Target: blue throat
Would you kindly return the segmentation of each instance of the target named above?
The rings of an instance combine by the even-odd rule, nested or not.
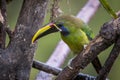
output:
[[[63,36],[67,36],[71,33],[62,25],[60,27],[61,31],[62,29],[61,33]]]

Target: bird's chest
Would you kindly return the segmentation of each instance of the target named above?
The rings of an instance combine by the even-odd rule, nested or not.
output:
[[[63,40],[69,47],[73,52],[78,53],[82,51],[84,47],[84,45],[88,44],[89,42],[89,41],[85,33],[81,31],[74,33],[70,33],[70,35],[66,36],[62,36],[61,34],[61,36]]]

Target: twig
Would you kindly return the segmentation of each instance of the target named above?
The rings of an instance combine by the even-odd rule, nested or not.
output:
[[[54,67],[60,67],[62,65],[70,51],[70,50],[66,44],[61,40],[58,44],[54,51],[53,52],[53,53],[46,63],[47,64]],[[98,8],[100,4],[98,0],[89,0],[85,6],[83,8],[78,14],[77,17],[81,19],[86,23],[88,23],[93,15],[94,15]],[[39,79],[45,80],[43,79],[48,80],[44,78],[51,77],[52,75],[41,71],[41,72],[38,73],[36,80],[41,80]],[[50,80],[50,78],[48,79]]]
[[[99,0],[102,5],[105,9],[114,19],[118,18],[118,15],[116,15],[115,11],[112,9],[106,0]]]
[[[85,68],[98,54],[107,48],[114,43],[116,39],[118,34],[116,33],[119,32],[120,27],[119,23],[120,25],[120,18],[117,19],[113,21],[109,21],[111,22],[104,24],[100,31],[100,34],[93,39],[90,43],[86,48],[87,49],[85,49],[78,55],[73,59],[71,63],[71,67],[73,68],[72,71],[69,67],[65,67],[64,69],[59,75],[56,79],[57,80],[69,80],[73,79],[76,75],[77,73],[78,75],[79,70],[81,70]]]

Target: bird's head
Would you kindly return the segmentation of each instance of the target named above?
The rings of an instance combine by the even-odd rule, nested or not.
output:
[[[78,21],[74,16],[68,15],[63,15],[59,17],[54,20],[54,22],[48,24],[42,28],[37,31],[34,35],[32,39],[32,43],[33,43],[38,39],[48,34],[56,32],[60,32],[62,34],[60,35],[66,36],[70,34],[70,32],[74,31],[73,27],[74,28],[76,28],[72,26],[77,25],[76,21],[77,22],[80,22],[81,24],[81,21]]]

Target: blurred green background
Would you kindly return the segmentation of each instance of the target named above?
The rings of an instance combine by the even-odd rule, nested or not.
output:
[[[55,34],[52,34],[47,36],[40,39],[39,42],[38,47],[36,51],[35,58],[36,59],[43,62],[46,62],[49,57],[55,48],[60,39],[60,37],[59,33]],[[102,24],[106,22],[111,20],[111,16],[107,13],[103,7],[100,7],[96,14],[94,16],[89,23],[89,25],[92,29],[95,34],[98,34],[101,26],[102,26]],[[61,0],[60,4],[60,8],[64,11],[64,13],[76,15],[84,5],[87,1],[88,0]],[[8,15],[7,13],[8,17],[8,21],[11,29],[14,30],[14,27],[16,23],[17,19],[22,3],[23,0],[13,0],[12,2],[8,4],[7,9]],[[109,78],[112,80],[119,80],[120,78],[120,57],[118,57],[111,70],[110,75],[109,73]],[[120,9],[120,4],[119,6],[120,0],[108,0],[109,2],[109,3],[116,12]],[[111,51],[112,47],[111,47],[105,51],[101,54],[99,55],[100,59],[102,62],[103,64],[104,62],[108,56],[110,51]],[[91,64],[87,66],[82,72],[87,74],[96,75],[96,73],[92,66],[91,65]],[[38,70],[32,69],[31,74],[30,80],[34,80],[35,79],[35,75],[37,75]],[[49,16],[46,16],[44,24],[48,22],[49,20]],[[71,53],[69,56],[70,57],[72,57]],[[49,12],[48,13],[49,15]]]

